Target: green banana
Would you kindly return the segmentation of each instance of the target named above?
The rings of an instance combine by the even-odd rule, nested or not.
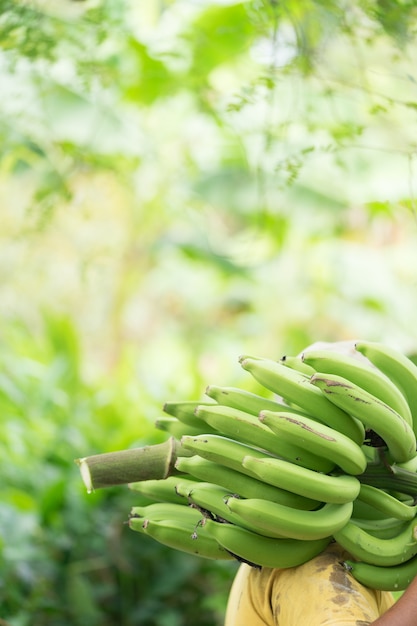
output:
[[[385,515],[379,510],[375,508],[360,500],[356,497],[353,501],[353,509],[352,518],[359,519],[372,522],[380,520],[385,519]],[[357,493],[359,494],[360,489]]]
[[[130,512],[129,519],[134,518],[144,519],[153,521],[174,520],[182,521],[187,524],[193,524],[198,525],[202,519],[201,513],[196,509],[189,506],[187,499],[183,497],[183,504],[160,502],[156,502],[142,506],[133,506]]]
[[[215,405],[197,407],[196,413],[203,421],[223,435],[233,438],[243,443],[256,446],[299,465],[327,473],[335,467],[335,463],[302,448],[296,444],[286,442],[261,423],[255,416],[231,407]]]
[[[265,387],[283,397],[285,401],[298,406],[320,422],[329,426],[349,437],[360,446],[364,440],[364,427],[360,422],[352,417],[345,411],[327,400],[326,396],[318,389],[309,384],[309,377],[293,370],[280,363],[265,359],[260,360],[248,357],[241,357],[240,361],[243,368],[251,373],[253,377]]]
[[[288,367],[305,375],[310,376],[315,372],[314,368],[309,365],[310,364],[305,363],[301,356],[284,355],[279,362]]]
[[[200,420],[199,426],[191,426],[182,422],[176,418],[162,416],[164,417],[157,418],[155,422],[155,427],[160,430],[167,432],[178,440],[184,435],[195,435],[215,432],[212,428]]]
[[[368,464],[370,463],[374,464],[378,462],[379,460],[379,449],[366,444],[365,444],[361,446],[361,447],[367,459]]]
[[[417,473],[417,453],[416,455],[412,457],[409,461],[402,463],[398,463],[397,466],[407,470],[411,472]]]
[[[176,475],[161,479],[152,479],[135,482],[128,485],[130,489],[139,493],[152,501],[177,503],[183,505],[184,503],[184,498],[177,493],[177,486],[182,482],[186,482],[190,483],[195,481],[184,475]]]
[[[257,417],[262,410],[294,412],[300,413],[302,409],[297,409],[289,406],[277,400],[273,400],[242,389],[231,387],[223,387],[211,385],[206,388],[206,394],[213,399],[220,405],[227,406],[244,411]]]
[[[297,443],[300,447],[305,448],[315,454],[336,464],[345,472],[352,475],[364,473],[367,465],[367,460],[361,447],[348,437],[332,428],[319,423],[307,417],[290,413],[277,413],[269,411],[262,411],[259,416],[259,420],[266,425],[275,433],[289,443]]]
[[[362,529],[351,520],[342,528],[333,534],[334,539],[356,559],[373,565],[388,566],[398,565],[408,560],[417,554],[417,519],[413,519],[395,536],[389,539],[382,539],[374,536]]]
[[[180,472],[188,474],[195,477],[200,480],[211,482],[243,497],[261,497],[261,498],[296,508],[310,510],[317,507],[317,501],[271,485],[234,469],[229,468],[203,458],[198,455],[188,457],[182,457],[178,458],[175,466]]]
[[[344,561],[344,566],[358,582],[372,589],[387,591],[404,591],[417,575],[417,555],[407,561],[398,565],[389,567],[373,565],[364,562],[349,560]]]
[[[350,519],[353,509],[352,501],[342,504],[325,503],[318,509],[311,511],[303,511],[257,498],[245,499],[231,496],[226,499],[227,507],[247,523],[250,530],[271,537],[284,537],[302,540],[312,540],[325,538],[330,536],[345,526]]]
[[[411,427],[397,412],[370,393],[342,377],[336,375],[316,373],[310,380],[312,384],[322,390],[330,401],[350,413],[362,422],[366,427],[370,428],[384,440],[393,459],[397,462],[409,461],[416,453],[416,437]]]
[[[356,477],[344,474],[332,476],[297,466],[287,461],[271,457],[255,457],[249,454],[242,459],[243,468],[247,470],[264,482],[306,497],[322,502],[341,504],[353,501],[358,496],[360,489],[360,482]]]
[[[390,379],[371,364],[367,364],[351,356],[327,350],[308,350],[303,355],[303,362],[311,366],[315,372],[330,374],[341,376],[369,392],[389,406],[398,413],[412,426],[412,415],[408,404],[404,396],[398,388]]]
[[[202,401],[166,401],[163,406],[163,411],[171,416],[176,418],[180,421],[189,426],[199,428],[201,425],[201,420],[194,414],[196,407],[205,404],[210,405],[214,402],[206,402]]]
[[[410,507],[414,507],[416,505],[416,501],[415,497],[411,497],[410,495],[406,493],[402,493],[401,491],[393,490],[389,490],[388,493],[396,499]]]
[[[209,460],[242,472],[254,476],[251,472],[243,468],[242,463],[244,457],[249,454],[256,458],[276,458],[267,453],[247,444],[245,444],[219,434],[206,434],[208,435],[188,436],[182,436],[181,443],[184,448]]]
[[[158,542],[171,548],[193,555],[214,560],[233,560],[234,557],[228,552],[214,539],[212,535],[207,533],[204,526],[200,525],[197,529],[193,524],[186,524],[183,519],[170,519],[157,521],[155,520],[149,520],[132,517],[128,523],[130,528],[135,531],[148,535]]]
[[[385,491],[376,487],[362,483],[359,491],[358,499],[379,510],[386,516],[396,518],[402,520],[411,520],[417,515],[417,505],[411,506],[401,501]]]
[[[282,568],[294,567],[302,564],[313,558],[323,551],[330,542],[331,538],[327,538],[315,540],[301,540],[284,538],[278,539],[267,537],[233,524],[221,523],[208,519],[204,523],[204,527],[211,536],[222,546],[240,560],[259,567]]]
[[[407,524],[407,521],[397,519],[399,518],[387,517],[373,520],[356,518],[352,516],[351,521],[356,525],[373,536],[383,539],[389,539],[394,537],[404,530]]]
[[[417,396],[416,392],[417,384],[417,366],[405,355],[394,348],[378,342],[360,341],[355,342],[355,349],[362,354],[397,386],[401,390],[405,397],[409,406],[413,419],[413,428],[417,436]]]

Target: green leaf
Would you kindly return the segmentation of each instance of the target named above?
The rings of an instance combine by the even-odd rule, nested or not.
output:
[[[204,80],[213,69],[223,64],[232,62],[235,58],[248,51],[255,38],[255,32],[247,10],[247,2],[239,2],[228,6],[211,6],[201,13],[184,36],[184,40],[191,44],[193,59],[191,72],[197,79]]]
[[[132,65],[131,71],[122,78],[122,90],[126,99],[149,106],[157,100],[173,96],[181,86],[181,82],[178,77],[169,70],[162,60],[152,55],[146,46],[137,40],[131,37],[128,41],[127,54],[130,54]]]

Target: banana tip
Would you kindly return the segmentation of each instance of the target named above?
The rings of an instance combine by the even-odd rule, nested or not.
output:
[[[246,355],[241,355],[243,356],[239,357],[239,364],[245,369],[247,369],[250,362],[250,357],[249,357]]]

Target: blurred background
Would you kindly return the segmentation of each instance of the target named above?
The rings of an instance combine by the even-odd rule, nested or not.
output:
[[[238,564],[206,561],[169,550],[128,529],[125,522],[138,497],[125,487],[86,494],[74,458],[163,441],[166,435],[153,426],[166,400],[203,398],[207,384],[250,386],[237,361],[241,353],[277,358],[298,352],[311,342],[363,338],[385,342],[411,355],[417,350],[417,147],[416,0],[287,0],[208,1],[204,0],[0,0],[0,414],[0,626],[175,626],[197,623],[201,626],[222,626],[228,591]]]

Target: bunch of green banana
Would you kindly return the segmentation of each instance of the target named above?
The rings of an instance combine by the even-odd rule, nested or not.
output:
[[[344,565],[360,582],[378,589],[403,589],[417,573],[417,366],[405,356],[381,344],[361,341],[354,344],[359,358],[322,347],[307,349],[302,355],[286,356],[278,360],[246,356],[239,359],[242,368],[251,375],[252,386],[257,386],[256,392],[225,386],[209,385],[202,400],[169,401],[164,406],[165,416],[156,420],[156,426],[178,440],[178,454],[169,476],[156,480],[140,480],[129,485],[147,503],[132,507],[129,527],[176,549],[214,559],[236,559],[258,567],[290,567],[301,564],[317,555],[332,541],[338,542],[351,555]]]
[[[235,557],[223,547],[207,530],[204,524],[200,523],[201,517],[198,511],[182,504],[164,503],[160,502],[142,507],[132,507],[129,519],[129,527],[133,530],[147,535],[164,545],[187,553],[214,560],[231,560]]]

